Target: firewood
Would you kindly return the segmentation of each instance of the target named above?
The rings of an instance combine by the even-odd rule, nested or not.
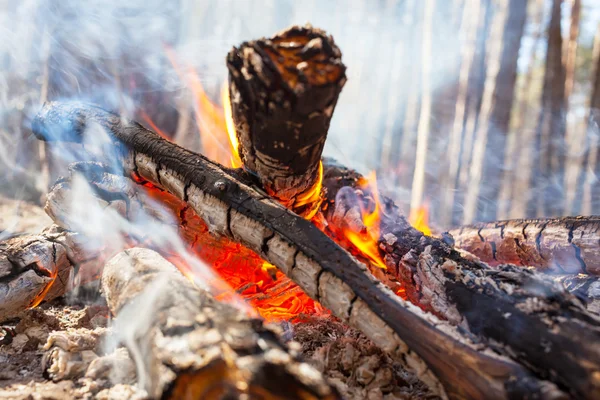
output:
[[[41,233],[20,236],[0,242],[0,322],[15,316],[27,308],[35,306],[44,300],[51,300],[62,295],[71,287],[74,269],[86,259],[78,235],[66,232],[56,226],[52,226]]]
[[[234,398],[245,394],[252,398],[293,399],[334,399],[339,397],[317,370],[298,360],[296,352],[282,343],[276,332],[232,306],[216,301],[209,293],[195,286],[178,271],[176,267],[152,250],[133,248],[120,253],[108,262],[103,270],[102,285],[111,312],[116,315],[116,324],[127,323],[135,332],[132,339],[124,341],[137,365],[138,382],[152,398],[174,399],[189,398],[215,399]],[[148,310],[148,302],[152,302],[148,314],[144,315],[143,310]],[[138,321],[131,322],[132,315],[138,316]]]
[[[595,344],[600,338],[600,319],[587,311],[579,299],[565,291],[560,284],[530,270],[505,263],[492,268],[475,257],[465,257],[452,247],[449,237],[439,239],[426,236],[412,227],[391,200],[384,198],[378,246],[388,268],[399,278],[411,302],[464,329],[503,354],[525,365],[539,376],[551,380],[577,398],[593,398],[600,395],[600,382],[595,378],[600,366],[600,350]],[[340,187],[356,186],[362,176],[354,171],[334,164],[325,168],[324,186],[328,189],[326,219],[332,219],[335,212],[335,196]],[[361,190],[356,193],[360,201],[370,201]]]
[[[552,384],[535,376],[526,368],[497,353],[474,336],[402,300],[371,275],[365,267],[308,221],[291,212],[244,179],[238,172],[229,170],[163,139],[134,122],[121,118],[96,107],[75,104],[47,103],[34,122],[34,131],[40,139],[79,141],[87,130],[90,134],[100,126],[112,137],[122,156],[121,162],[126,173],[132,173],[162,187],[191,206],[215,234],[225,235],[253,250],[279,268],[307,293],[345,321],[361,330],[378,345],[408,366],[437,393],[445,398],[445,390],[451,398],[520,397],[560,398],[565,395]],[[441,379],[446,388],[441,387],[432,371]],[[431,371],[422,361],[429,363]]]
[[[346,80],[345,67],[341,60],[341,53],[331,37],[323,31],[307,25],[303,27],[295,26],[268,38],[243,43],[237,48],[233,48],[226,58],[229,71],[229,85],[232,113],[239,145],[238,152],[245,168],[258,176],[263,187],[267,193],[300,214],[318,208],[318,202],[309,198],[318,182],[321,156],[330,122],[338,97]]]
[[[471,253],[493,266],[505,263],[526,266],[533,266],[546,273],[559,274],[582,274],[600,275],[600,248],[599,244],[600,216],[578,216],[547,219],[521,219],[474,224],[454,229],[449,232],[455,240],[455,246]]]

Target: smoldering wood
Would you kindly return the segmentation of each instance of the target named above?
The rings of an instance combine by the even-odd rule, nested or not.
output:
[[[335,399],[339,397],[317,370],[298,360],[297,352],[281,343],[277,332],[266,327],[260,319],[252,318],[232,306],[216,301],[208,292],[197,287],[182,275],[177,268],[151,249],[133,248],[118,254],[107,263],[103,271],[102,286],[111,312],[117,316],[116,324],[131,324],[128,328],[135,332],[134,339],[124,341],[137,366],[138,381],[152,398],[236,398],[244,394],[279,399]],[[148,315],[144,315],[148,300],[153,304]],[[139,318],[136,322],[128,321],[134,314]]]
[[[75,235],[64,231],[56,226],[52,226],[39,234],[32,234],[20,236],[0,242],[0,322],[14,317],[27,308],[35,306],[44,300],[51,300],[64,294],[72,285],[75,268],[85,259],[78,242],[79,238]]]
[[[207,224],[213,233],[227,236],[251,249],[279,268],[310,296],[319,301],[341,319],[361,330],[384,350],[401,361],[443,398],[446,392],[452,398],[478,398],[491,395],[500,398],[529,396],[547,398],[560,398],[565,395],[552,383],[539,379],[526,368],[491,350],[478,338],[401,299],[370,275],[366,268],[309,222],[286,209],[258,189],[248,185],[239,171],[230,171],[204,158],[166,141],[135,123],[116,116],[98,108],[76,104],[48,103],[34,121],[34,130],[41,139],[78,141],[85,132],[102,127],[112,136],[123,157],[121,161],[127,173],[132,173],[162,187],[191,206]],[[441,379],[445,386],[441,387],[433,372]],[[452,354],[448,358],[439,354]]]
[[[380,231],[379,247],[388,267],[402,284],[411,302],[462,328],[499,352],[526,366],[539,376],[553,381],[573,396],[580,398],[592,398],[600,393],[600,387],[595,375],[600,365],[600,351],[595,344],[600,338],[600,319],[586,310],[582,302],[574,295],[567,293],[561,285],[535,272],[505,263],[492,268],[475,257],[464,256],[451,247],[451,241],[425,236],[411,226],[392,202],[384,197]],[[361,176],[357,172],[335,165],[325,165],[324,185],[328,190],[325,218],[332,220],[340,204],[336,204],[336,195],[342,187],[357,186]],[[368,194],[359,189],[355,194],[358,201],[368,202]],[[346,207],[348,218],[356,221],[351,207]]]
[[[263,188],[287,207],[302,214],[301,206],[310,207],[302,201],[302,195],[309,191],[317,182],[319,174],[319,165],[330,122],[338,97],[346,80],[345,67],[341,60],[341,53],[331,37],[322,30],[308,26],[294,26],[271,37],[243,43],[238,47],[234,47],[227,56],[227,66],[229,70],[229,86],[232,112],[239,144],[238,152],[245,167],[258,176]]]
[[[555,274],[585,274],[596,275],[600,274],[600,216],[576,216],[544,219],[520,219],[468,225],[449,231],[455,241],[455,246],[475,255],[485,262],[493,266],[505,263],[526,266],[532,266],[546,273]]]

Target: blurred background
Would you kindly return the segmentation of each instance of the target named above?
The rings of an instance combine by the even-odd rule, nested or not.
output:
[[[593,0],[237,0],[60,0],[0,0],[0,194],[41,203],[48,186],[65,170],[60,154],[33,139],[27,125],[45,100],[81,100],[94,102],[133,118],[189,148],[226,164],[228,145],[220,131],[223,125],[221,91],[227,75],[224,59],[231,47],[244,41],[270,35],[293,24],[310,23],[331,33],[342,50],[349,78],[337,105],[324,154],[364,173],[376,170],[380,189],[395,200],[405,211],[427,208],[432,225],[442,228],[474,222],[500,219],[600,213],[600,140],[600,2]]]

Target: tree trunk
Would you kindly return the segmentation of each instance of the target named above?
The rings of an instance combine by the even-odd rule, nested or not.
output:
[[[564,181],[564,173],[566,153],[565,133],[566,129],[565,73],[562,54],[561,11],[562,0],[553,0],[552,7],[552,13],[549,27],[548,42],[542,100],[538,129],[536,136],[536,151],[538,152],[532,175],[532,186],[529,211],[529,216],[544,216],[549,217],[563,215],[565,206]]]
[[[503,167],[505,163],[505,149],[514,97],[514,93],[517,74],[517,62],[527,14],[527,0],[510,0],[508,4],[508,12],[502,37],[502,47],[499,64],[499,68],[493,92],[491,108],[488,119],[480,122],[487,131],[487,137],[483,162],[482,176],[483,180],[476,183],[479,188],[477,202],[476,221],[488,221],[496,219],[499,195],[503,174]]]
[[[456,171],[455,185],[456,185],[455,193],[450,196],[454,200],[451,206],[452,220],[452,225],[460,224],[464,217],[464,206],[466,193],[468,189],[468,182],[470,166],[472,161],[473,145],[474,138],[478,123],[484,90],[487,67],[487,60],[486,56],[490,31],[495,12],[492,2],[487,0],[482,3],[485,8],[484,17],[480,18],[477,32],[474,57],[470,68],[469,81],[467,89],[465,113],[462,128],[462,139],[460,147],[459,160]]]
[[[597,177],[600,176],[600,155],[598,151],[600,147],[600,142],[598,138],[598,132],[600,132],[600,28],[598,28],[594,43],[594,54],[593,71],[591,79],[593,84],[589,102],[590,106],[585,144],[585,150],[583,158],[583,167],[579,174],[577,190],[578,188],[578,192],[575,211],[584,210],[598,210],[600,195],[600,184]]]

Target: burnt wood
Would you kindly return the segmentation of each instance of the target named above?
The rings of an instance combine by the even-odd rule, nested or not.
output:
[[[215,234],[225,235],[245,245],[279,268],[313,298],[332,310],[335,315],[361,330],[382,348],[401,360],[435,391],[443,397],[460,398],[561,398],[565,395],[551,383],[538,378],[526,368],[497,353],[475,336],[436,317],[401,299],[369,274],[366,268],[308,221],[293,213],[241,178],[239,171],[231,171],[163,139],[134,122],[119,117],[96,107],[77,104],[47,103],[34,121],[33,130],[40,139],[80,141],[85,133],[92,135],[101,126],[113,139],[125,172],[136,174],[162,187],[191,206]],[[443,381],[444,388],[440,387],[432,371]],[[431,371],[421,361],[426,361]]]
[[[455,240],[456,247],[470,252],[492,266],[504,263],[526,266],[532,266],[546,273],[557,274],[583,274],[600,275],[600,216],[578,216],[545,219],[519,219],[469,225],[454,229],[449,232]]]
[[[110,310],[116,317],[115,326],[126,325],[135,334],[133,339],[124,342],[136,362],[138,381],[152,398],[171,399],[220,399],[240,397],[278,399],[341,399],[336,391],[329,386],[317,370],[299,360],[297,352],[284,345],[279,338],[279,333],[266,327],[262,320],[248,317],[245,312],[217,301],[206,291],[197,287],[180,273],[175,266],[150,249],[133,248],[118,254],[107,263],[102,274],[102,285]],[[142,311],[148,309],[148,302],[152,310],[146,317]],[[139,317],[137,321],[130,319],[134,315]]]
[[[36,306],[45,300],[49,301],[62,295],[72,287],[72,281],[76,271],[86,259],[82,250],[82,239],[80,235],[62,230],[54,224],[39,234],[22,235],[0,242],[0,322],[14,317],[27,308]]]
[[[600,395],[600,381],[596,378],[600,367],[600,349],[596,344],[600,338],[600,318],[586,310],[584,304],[574,295],[568,293],[561,284],[533,271],[507,264],[502,264],[492,268],[474,256],[464,255],[452,247],[452,239],[447,235],[440,239],[426,236],[411,226],[391,200],[384,198],[380,230],[379,249],[390,271],[402,284],[411,302],[464,329],[500,352],[525,365],[541,377],[551,380],[577,398],[593,398]],[[328,221],[340,217],[335,208],[345,204],[336,204],[336,195],[358,185],[361,175],[334,163],[326,163],[324,185],[328,189],[325,216]],[[356,201],[369,203],[373,198],[363,190],[357,190],[353,195]],[[345,215],[352,219],[355,214],[349,208]]]
[[[257,176],[267,193],[300,214],[307,208],[318,208],[318,202],[307,202],[306,195],[317,183],[321,157],[331,119],[338,97],[346,80],[345,67],[341,60],[341,53],[331,37],[321,30],[308,26],[294,26],[271,37],[243,43],[230,51],[226,59],[229,72],[229,85],[232,113],[239,145],[238,152],[245,168]]]

